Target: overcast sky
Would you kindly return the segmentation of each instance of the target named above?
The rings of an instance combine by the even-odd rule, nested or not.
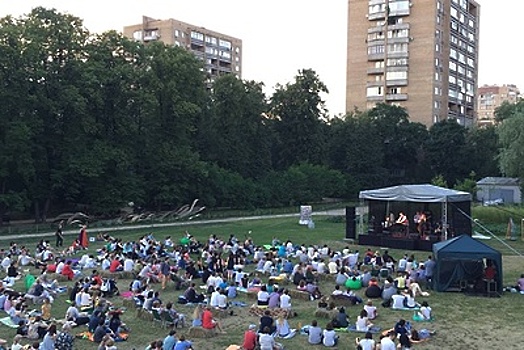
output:
[[[346,41],[347,33],[347,0],[267,0],[263,1],[251,0],[103,0],[0,0],[0,16],[12,15],[16,17],[30,12],[33,7],[42,6],[69,13],[82,18],[87,29],[94,33],[112,29],[122,32],[123,26],[140,23],[143,15],[161,19],[173,18],[243,39],[243,79],[265,82],[269,94],[276,83],[284,84],[291,81],[299,69],[310,68],[316,71],[331,93],[326,98],[331,115],[343,113],[345,108]],[[524,69],[522,65],[522,51],[521,42],[524,0],[477,0],[481,5],[480,53],[479,84],[515,84],[524,91]]]

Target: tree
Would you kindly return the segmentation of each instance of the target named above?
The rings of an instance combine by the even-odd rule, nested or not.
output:
[[[200,126],[205,134],[202,140],[206,140],[206,146],[202,150],[202,158],[216,163],[221,167],[239,173],[242,177],[253,178],[261,178],[271,169],[271,159],[268,129],[264,124],[267,111],[267,106],[261,83],[242,81],[233,75],[226,75],[215,80],[211,96],[211,110],[210,117]]]
[[[462,126],[452,120],[445,120],[432,126],[429,131],[429,137],[425,145],[428,159],[432,171],[436,174],[441,174],[449,186],[453,186],[457,180],[466,178],[473,169],[470,160],[470,151],[467,146],[466,141],[466,129]]]
[[[309,162],[313,164],[323,164],[324,160],[327,110],[320,94],[328,93],[327,88],[314,71],[310,69],[300,70],[293,83],[277,86],[270,103],[271,108],[270,115],[274,121],[273,125],[276,137],[273,153],[276,167],[280,170],[301,162]]]
[[[489,126],[481,128],[469,128],[466,137],[467,148],[469,151],[469,161],[471,164],[471,169],[475,171],[477,179],[489,176],[500,176],[500,171],[497,158],[500,146],[499,142],[499,138],[497,134],[497,127],[493,126]]]
[[[88,34],[79,18],[39,7],[32,10],[30,14],[17,20],[7,19],[2,22],[2,31],[19,33],[2,44],[4,50],[15,47],[19,50],[18,60],[7,62],[4,68],[11,70],[18,81],[18,95],[13,100],[18,106],[15,123],[20,126],[25,123],[29,127],[31,140],[31,157],[34,170],[32,178],[24,180],[24,189],[32,200],[36,221],[45,220],[49,208],[54,197],[53,187],[64,175],[59,171],[62,167],[63,135],[75,129],[68,130],[69,123],[77,114],[82,114],[85,105],[78,85],[81,81],[79,73],[83,58],[83,45],[87,40]]]
[[[523,179],[524,177],[524,162],[522,161],[524,158],[524,111],[519,111],[514,113],[511,117],[504,120],[498,127],[498,134],[501,148],[498,157],[500,169],[505,176],[517,177]]]

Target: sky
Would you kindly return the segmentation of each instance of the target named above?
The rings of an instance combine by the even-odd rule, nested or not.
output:
[[[219,0],[104,0],[0,0],[0,17],[11,15],[17,17],[29,13],[32,8],[39,6],[50,8],[82,18],[87,29],[92,32],[115,30],[122,32],[124,26],[141,23],[142,15],[160,19],[172,18],[242,39],[243,43],[243,79],[265,83],[267,94],[271,94],[275,85],[290,83],[301,69],[313,69],[327,86],[329,93],[325,98],[331,116],[345,112],[345,93],[347,26],[347,0]],[[480,36],[479,84],[515,84],[524,92],[524,71],[521,54],[524,50],[520,45],[521,24],[524,11],[524,0],[476,0],[481,6]]]

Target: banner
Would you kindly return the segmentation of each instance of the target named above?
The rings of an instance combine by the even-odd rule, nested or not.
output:
[[[299,224],[302,225],[308,225],[311,220],[312,210],[312,206],[300,206],[300,215]]]

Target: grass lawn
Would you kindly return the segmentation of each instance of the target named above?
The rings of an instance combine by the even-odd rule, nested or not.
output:
[[[432,307],[437,320],[431,323],[415,324],[419,328],[429,328],[437,331],[437,335],[429,341],[414,346],[421,349],[518,349],[524,342],[524,334],[521,330],[520,319],[524,312],[524,295],[508,293],[499,298],[472,297],[459,293],[432,293],[429,297],[417,301],[427,300]],[[269,244],[274,236],[283,241],[289,239],[298,244],[302,243],[320,245],[327,244],[337,250],[350,244],[342,240],[345,230],[345,224],[331,218],[316,217],[316,229],[311,229],[297,224],[298,218],[239,221],[230,223],[199,225],[153,230],[154,234],[158,240],[170,235],[176,240],[182,237],[184,229],[200,240],[205,240],[211,233],[226,238],[233,233],[241,240],[250,232],[256,244]],[[248,308],[234,308],[236,316],[228,317],[223,319],[227,334],[210,339],[193,339],[195,349],[206,350],[223,350],[230,344],[241,344],[244,330],[251,323],[258,324],[258,318],[249,315]],[[128,341],[117,344],[119,349],[144,349],[150,341],[164,338],[168,331],[161,328],[158,324],[137,319],[134,311],[128,310],[122,319],[131,327],[132,331]],[[504,285],[514,284],[518,276],[524,272],[523,258],[515,255],[501,244],[493,239],[486,242],[503,252]],[[309,324],[313,320],[316,302],[302,302],[292,299],[292,304],[299,316],[289,320],[292,326]],[[391,328],[399,318],[411,319],[412,311],[395,311],[379,307],[379,317],[374,323],[384,329]],[[287,349],[302,349],[308,345],[306,337],[297,335],[294,339],[281,341]],[[66,296],[62,295],[54,302],[52,312],[54,318],[63,318],[67,306],[65,302]],[[354,336],[362,336],[356,333],[342,333],[338,349],[354,349]],[[176,300],[181,293],[174,291],[173,285],[169,285],[166,291],[161,292],[161,298],[164,302]],[[142,235],[145,231],[116,232],[112,235],[129,240],[134,239]],[[75,349],[96,349],[97,345],[78,338],[75,342]],[[16,332],[0,324],[0,337],[11,340]],[[321,289],[325,295],[330,293],[335,285],[328,282],[321,282]],[[361,308],[357,306],[346,309],[351,319],[355,320]],[[177,305],[178,310],[190,317],[193,309],[183,305]],[[524,251],[524,243],[520,241],[507,242],[519,251]],[[121,291],[127,290],[130,280],[121,280],[118,284]],[[418,260],[426,259],[428,252],[413,252]],[[20,242],[34,249],[35,241],[21,239]],[[393,256],[398,257],[406,252],[389,249]],[[122,298],[115,297],[110,300],[116,305],[122,305]],[[353,245],[350,249],[358,249],[363,253],[368,247]],[[91,252],[100,247],[101,243],[97,242],[89,247]],[[319,318],[319,323],[323,328],[328,320]],[[188,327],[178,330],[179,335],[188,331]],[[239,299],[251,303],[241,294]],[[65,241],[67,245],[72,237],[68,236]],[[16,286],[21,289],[21,281]],[[7,242],[2,242],[4,248]]]

